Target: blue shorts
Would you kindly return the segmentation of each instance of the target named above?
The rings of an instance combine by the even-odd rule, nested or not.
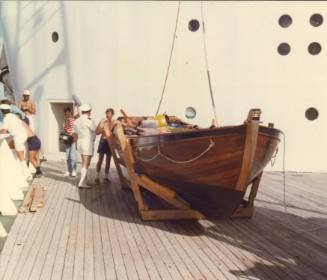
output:
[[[30,151],[39,151],[41,147],[41,143],[40,139],[37,136],[33,136],[27,139],[28,149]]]
[[[102,138],[101,137],[97,151],[97,153],[102,154],[111,155],[111,153],[110,148],[106,139]]]

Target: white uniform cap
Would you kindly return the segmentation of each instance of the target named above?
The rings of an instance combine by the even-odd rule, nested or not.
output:
[[[11,106],[7,104],[1,104],[0,106],[0,110],[10,110],[11,108]]]
[[[87,112],[92,110],[92,107],[88,104],[82,104],[80,107],[81,112]]]
[[[31,96],[31,92],[28,90],[24,90],[22,94],[22,95]]]

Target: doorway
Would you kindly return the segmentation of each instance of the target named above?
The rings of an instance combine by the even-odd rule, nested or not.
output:
[[[60,144],[59,138],[60,134],[63,130],[65,121],[64,110],[64,108],[68,107],[73,108],[73,103],[69,101],[66,102],[64,101],[60,102],[49,102],[49,111],[48,134],[48,153],[54,155],[63,156],[65,152],[65,145],[61,143]]]

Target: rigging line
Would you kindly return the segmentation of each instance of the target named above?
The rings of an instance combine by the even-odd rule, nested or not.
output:
[[[204,18],[203,5],[203,1],[201,1],[201,13],[202,25],[203,45],[205,60],[207,75],[209,85],[209,89],[211,98],[211,102],[214,116],[215,122],[215,126],[218,126],[218,118],[217,118],[215,102],[213,92],[210,74],[209,67],[208,58],[206,41],[205,34],[205,25]]]
[[[161,106],[163,99],[166,87],[169,74],[171,65],[172,57],[175,44],[175,42],[177,30],[179,18],[181,1],[178,2],[178,7],[176,16],[174,32],[173,37],[170,54],[169,60],[168,64],[165,78],[163,88],[161,93],[161,97],[158,105],[157,110],[155,115],[157,116]]]

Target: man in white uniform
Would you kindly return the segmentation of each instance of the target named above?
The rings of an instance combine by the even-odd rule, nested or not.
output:
[[[31,175],[26,163],[24,154],[25,150],[25,144],[27,140],[28,136],[25,128],[22,122],[17,115],[10,113],[11,107],[7,104],[1,104],[0,109],[4,117],[3,123],[0,129],[0,133],[8,133],[13,136],[13,140],[15,147],[16,153],[21,165],[22,171],[26,179],[30,179]]]
[[[96,136],[95,132],[97,127],[95,122],[91,118],[91,113],[92,107],[88,104],[84,104],[80,106],[81,116],[75,121],[74,128],[74,134],[77,140],[77,148],[81,156],[82,162],[81,177],[79,182],[78,187],[83,188],[87,188],[92,187],[86,183],[87,178],[87,174],[92,157],[94,153],[94,143]]]

